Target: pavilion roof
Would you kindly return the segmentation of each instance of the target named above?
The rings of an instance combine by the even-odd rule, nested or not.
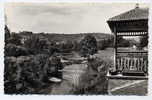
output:
[[[133,9],[126,12],[120,14],[111,18],[108,20],[109,22],[114,21],[122,21],[135,20],[146,20],[147,19],[148,20],[149,11],[148,13],[149,9],[147,8],[141,8],[137,7]]]

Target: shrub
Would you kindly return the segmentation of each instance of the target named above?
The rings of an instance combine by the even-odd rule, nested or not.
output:
[[[30,93],[36,93],[39,91],[36,91],[44,85],[43,81],[42,81],[44,76],[46,75],[45,72],[44,67],[43,67],[45,63],[44,61],[46,61],[46,56],[42,55],[37,55],[36,57],[32,56],[21,56],[17,58],[15,57],[6,57],[5,60],[5,72],[4,76],[5,84],[4,82],[5,88],[5,93],[11,94],[12,93],[21,93],[19,94],[25,93],[23,94]]]
[[[47,73],[48,77],[53,77],[51,76],[55,77],[62,78],[62,72],[60,72],[58,71],[63,69],[63,64],[61,63],[61,59],[60,58],[56,56],[51,56],[53,57],[49,57],[49,58],[45,66],[46,66],[47,70]]]
[[[7,39],[7,43],[9,43],[17,45],[21,45],[22,44],[21,41],[21,37],[18,35],[20,34],[12,33],[9,39]]]
[[[52,44],[45,38],[38,36],[32,35],[34,36],[32,36],[28,39],[25,41],[24,46],[25,47],[29,49],[33,54],[40,54],[38,53],[51,55],[56,51],[56,48],[52,46]]]
[[[138,43],[136,43],[137,49],[141,50],[142,49],[148,45],[148,36],[144,36],[140,37],[140,42]]]
[[[10,31],[7,26],[6,24],[5,27],[5,42],[7,45],[8,42],[9,37],[10,39]]]
[[[20,72],[19,74],[20,69],[18,67],[16,63],[16,57],[6,57],[4,63],[5,63],[4,76],[4,89],[5,93],[15,93],[13,92],[17,93],[18,89],[17,85],[18,85],[19,82],[18,82],[20,78],[20,75],[19,76]],[[17,77],[18,75],[19,77]]]
[[[34,94],[41,93],[41,89],[42,90],[48,85],[48,81],[49,77],[53,77],[51,76],[58,77],[62,78],[62,73],[56,73],[59,72],[53,69],[62,69],[63,67],[61,62],[59,58],[55,57],[53,57],[49,58],[49,56],[44,54],[39,54],[37,55],[26,56],[12,57],[5,57],[5,64],[4,81],[4,86],[5,93],[10,94]]]
[[[118,36],[117,39],[117,46],[120,47],[129,47],[131,45],[129,41],[129,40],[124,39],[122,36]]]
[[[97,43],[96,38],[92,35],[89,34],[85,36],[80,42],[80,49],[81,47],[80,52],[83,57],[89,57],[87,56],[92,55],[96,53],[97,53]]]
[[[5,48],[5,56],[12,56],[16,57],[21,56],[25,56],[30,54],[29,50],[21,46],[17,46],[14,44],[10,44],[10,43],[6,45]]]
[[[107,44],[106,40],[100,40],[98,43],[98,48],[99,50],[103,50],[107,48],[108,46],[108,42]]]
[[[104,50],[108,47],[113,47],[114,45],[114,38],[112,37],[98,41],[97,45],[99,50]]]

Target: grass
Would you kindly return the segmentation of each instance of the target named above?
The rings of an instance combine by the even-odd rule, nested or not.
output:
[[[68,66],[67,65],[64,69],[63,74],[63,81],[59,84],[55,84],[53,85],[51,90],[50,93],[51,94],[57,94],[55,95],[60,94],[60,95],[63,94],[61,95],[73,94],[73,87],[78,85],[79,81],[79,79],[80,75],[84,72],[82,71],[85,71],[85,67],[86,68],[84,64],[73,64]]]
[[[138,95],[142,96],[143,95],[147,95],[148,81],[146,80],[141,82],[140,83],[131,85],[117,90],[116,91],[112,91],[111,94],[114,95]],[[116,87],[117,87],[121,86],[125,84],[129,84],[138,81],[136,80],[109,80],[109,86],[112,86],[110,87],[109,87],[109,91]]]

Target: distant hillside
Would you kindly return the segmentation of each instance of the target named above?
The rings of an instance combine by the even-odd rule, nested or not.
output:
[[[79,34],[40,34],[38,35],[42,35],[49,39],[51,41],[53,41],[58,42],[67,40],[74,41],[78,41],[79,42],[84,36],[88,34],[92,34],[94,36],[96,36],[94,37],[98,40],[97,41],[105,39],[111,38],[114,36],[110,34],[100,33],[81,33]]]
[[[105,39],[113,38],[113,34],[99,33],[84,33],[70,34],[65,34],[51,33],[35,33],[27,31],[22,31],[24,32],[17,33],[21,36],[26,36],[37,35],[42,36],[46,38],[48,38],[49,41],[59,42],[62,41],[68,41],[66,40],[71,41],[75,41],[79,42],[80,40],[84,38],[85,35],[90,34],[94,36],[96,36],[94,37],[98,40],[97,41]]]

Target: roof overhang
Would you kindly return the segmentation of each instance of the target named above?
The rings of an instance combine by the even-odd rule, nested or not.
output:
[[[121,21],[107,21],[108,24],[110,28],[113,33],[116,32],[147,32],[148,30],[148,18],[147,20],[145,19],[141,20],[133,20],[129,21],[131,20]]]
[[[116,32],[147,32],[148,30],[148,20],[149,10],[147,7],[146,9],[142,8],[136,8],[131,10],[116,16],[113,17],[108,19],[110,20],[107,21],[107,22],[110,28],[113,33]]]

